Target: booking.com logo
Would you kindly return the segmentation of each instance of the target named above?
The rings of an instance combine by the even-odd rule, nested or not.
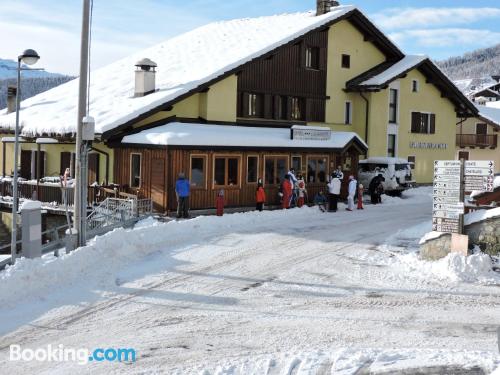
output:
[[[135,349],[129,348],[97,348],[91,351],[85,348],[67,348],[63,345],[53,346],[50,343],[47,347],[34,349],[24,348],[23,350],[20,345],[10,345],[10,361],[23,361],[54,362],[64,362],[71,361],[83,365],[92,362],[136,362],[136,353]]]

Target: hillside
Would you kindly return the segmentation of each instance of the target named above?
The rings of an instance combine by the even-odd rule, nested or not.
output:
[[[64,83],[74,78],[69,76],[49,72],[32,70],[34,71],[23,71],[22,74],[21,88],[22,100],[26,99]],[[7,89],[9,85],[16,85],[17,75],[17,61],[0,59],[0,110],[6,107],[7,97]]]
[[[475,50],[460,56],[454,57],[438,62],[438,64],[452,80],[479,79],[490,78],[493,75],[500,75],[500,44],[489,48]]]

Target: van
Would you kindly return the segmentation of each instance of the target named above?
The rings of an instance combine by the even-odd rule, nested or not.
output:
[[[389,195],[399,195],[405,190],[414,186],[415,182],[412,175],[412,170],[413,164],[404,159],[392,157],[370,157],[370,158],[359,161],[358,176],[358,181],[367,189],[374,178],[380,175],[386,180],[382,182],[385,191]]]

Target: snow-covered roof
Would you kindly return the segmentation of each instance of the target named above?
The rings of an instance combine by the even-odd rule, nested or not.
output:
[[[478,210],[465,215],[464,218],[464,225],[468,225],[479,222],[489,219],[500,217],[500,207],[495,208],[487,210]]]
[[[479,116],[484,118],[490,121],[500,128],[500,104],[498,108],[494,107],[484,106],[478,105],[476,106],[479,110]]]
[[[382,72],[374,76],[369,79],[358,84],[361,86],[376,86],[383,85],[392,80],[396,78],[402,74],[410,70],[428,58],[427,56],[423,55],[408,55]]]
[[[108,131],[192,90],[247,62],[295,39],[315,29],[338,19],[356,9],[354,6],[337,6],[328,13],[318,16],[313,12],[289,14],[255,18],[247,18],[208,24],[96,70],[91,73],[90,100],[90,113],[96,120],[96,134]],[[78,88],[79,80],[76,79],[22,102],[21,121],[23,133],[29,135],[75,133]],[[143,97],[134,97],[134,67],[138,60],[148,57],[157,63],[156,84],[158,91]],[[15,113],[7,114],[0,115],[0,127],[13,129],[15,122]]]
[[[291,139],[289,128],[274,128],[200,124],[175,122],[142,131],[132,135],[125,136],[122,141],[123,144],[134,144],[164,146],[188,146],[221,147],[298,148],[343,149],[354,139],[367,149],[369,148],[355,132],[332,132],[330,140],[307,140]],[[325,127],[321,129],[331,130]]]
[[[366,159],[364,159],[359,161],[359,163],[365,164],[365,163],[369,164],[373,163],[374,164],[407,164],[408,160],[402,158],[390,157],[370,157]]]

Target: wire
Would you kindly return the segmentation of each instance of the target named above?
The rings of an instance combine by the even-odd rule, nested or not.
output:
[[[91,56],[92,34],[93,12],[93,0],[91,0],[90,5],[91,5],[90,9],[89,34],[88,55],[87,77],[87,110],[87,116],[89,116],[90,108],[90,85],[91,73],[90,75],[91,67]]]

